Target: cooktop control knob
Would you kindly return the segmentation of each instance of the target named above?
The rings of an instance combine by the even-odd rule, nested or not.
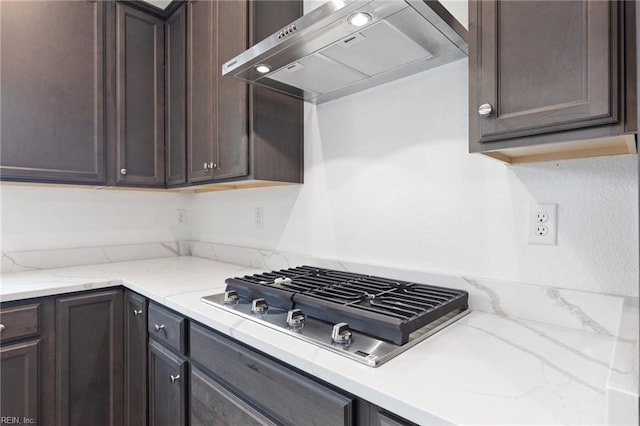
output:
[[[237,291],[233,290],[229,290],[231,291],[225,291],[223,300],[225,305],[234,305],[238,303],[239,301],[239,297]]]
[[[301,309],[293,309],[288,311],[286,321],[289,327],[295,328],[299,328],[303,327],[306,319],[305,315]]]
[[[253,299],[252,304],[251,311],[256,314],[263,314],[267,312],[268,310],[268,305],[264,298]]]
[[[343,322],[341,323],[335,324],[333,328],[331,337],[333,342],[340,344],[347,344],[351,343],[352,334],[347,323]]]

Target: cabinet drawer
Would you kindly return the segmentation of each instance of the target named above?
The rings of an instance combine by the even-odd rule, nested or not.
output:
[[[1,341],[5,341],[38,334],[39,330],[40,303],[9,307],[0,309],[0,322],[2,325],[0,333]]]
[[[354,399],[341,394],[266,357],[255,352],[248,348],[204,327],[192,323],[190,332],[191,356],[193,362],[198,363],[238,393],[261,411],[280,424],[300,426],[311,425],[353,425]]]
[[[148,311],[148,331],[150,336],[160,341],[183,354],[186,354],[186,319],[155,304],[150,304]]]

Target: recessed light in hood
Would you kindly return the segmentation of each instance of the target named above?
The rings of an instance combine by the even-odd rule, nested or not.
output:
[[[351,14],[347,19],[350,24],[356,27],[361,27],[369,23],[372,19],[370,15],[366,13],[362,12],[358,12]]]
[[[267,87],[313,103],[321,103],[466,57],[468,49],[466,39],[467,31],[439,2],[432,0],[334,0],[322,5],[223,65],[222,72],[251,83]]]

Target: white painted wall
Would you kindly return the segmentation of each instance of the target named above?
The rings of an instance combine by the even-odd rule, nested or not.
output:
[[[512,281],[638,296],[638,194],[637,159],[636,155],[511,166],[468,153],[467,94],[467,60],[460,61],[316,107],[307,106],[305,121],[305,182],[302,186],[195,195],[191,213],[193,238],[202,240],[305,253],[315,256],[356,262]],[[558,203],[559,229],[557,246],[539,246],[526,244],[525,222],[531,202]],[[442,2],[463,25],[467,25],[467,1],[447,0]],[[255,206],[264,208],[264,229],[255,229],[253,214]],[[307,12],[323,2],[305,1]]]
[[[120,244],[173,241],[190,238],[188,227],[176,225],[176,208],[189,208],[190,196],[181,194],[132,191],[98,190],[87,188],[64,188],[3,185],[0,189],[1,234],[0,243],[2,252],[6,252],[101,246]]]
[[[190,212],[193,238],[200,240],[298,252],[340,260],[477,277],[631,295],[638,294],[638,196],[637,159],[636,155],[511,166],[468,153],[467,96],[467,59],[315,107],[307,106],[305,121],[305,185],[195,195]],[[539,246],[526,244],[525,223],[529,205],[535,201],[558,203],[559,229],[557,246]],[[255,229],[253,215],[255,206],[264,208],[264,229]]]

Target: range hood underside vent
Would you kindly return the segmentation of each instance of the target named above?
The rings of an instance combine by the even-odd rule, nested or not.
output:
[[[455,21],[457,33],[439,15],[443,13],[448,14],[443,8],[438,15],[422,0],[412,2],[379,0],[363,3],[356,0],[344,7],[337,13],[311,24],[305,21],[315,17],[306,15],[293,24],[298,29],[296,33],[282,40],[277,33],[222,66],[224,75],[230,74],[245,81],[267,87],[313,103],[321,103],[394,80],[459,59],[466,57],[466,30],[449,15],[448,19]],[[374,17],[371,24],[357,29],[349,24],[344,16],[351,14],[354,10],[365,11]],[[267,65],[272,71],[265,74],[258,73],[255,69],[257,65]],[[329,1],[317,12],[320,16],[323,8],[336,5]],[[439,21],[439,25],[435,26],[432,21]]]

